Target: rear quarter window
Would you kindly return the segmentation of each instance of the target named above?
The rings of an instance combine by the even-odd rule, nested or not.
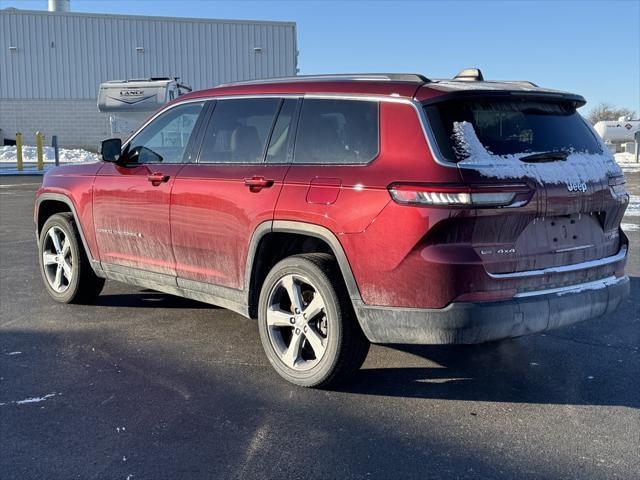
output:
[[[294,163],[303,164],[365,164],[371,162],[379,153],[379,107],[377,102],[370,101],[330,99],[305,99],[302,105],[297,134],[294,157]]]

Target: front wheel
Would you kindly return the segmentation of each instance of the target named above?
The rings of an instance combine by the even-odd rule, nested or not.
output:
[[[276,264],[265,279],[260,296],[258,317],[261,340],[268,359],[278,373],[289,382],[306,387],[323,387],[343,380],[359,369],[367,355],[369,344],[360,328],[355,316],[334,257],[327,254],[314,253],[289,257]]]
[[[50,296],[55,300],[62,303],[93,303],[103,287],[104,279],[97,277],[93,270],[85,253],[72,215],[68,213],[59,213],[48,218],[41,231],[39,242],[39,260],[42,277],[46,288]]]

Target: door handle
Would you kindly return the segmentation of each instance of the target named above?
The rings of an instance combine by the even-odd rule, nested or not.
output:
[[[248,186],[251,192],[258,192],[262,189],[271,187],[274,183],[274,179],[266,179],[261,176],[255,176],[251,178],[244,178],[244,182],[245,186]]]
[[[170,176],[159,172],[155,172],[148,175],[148,181],[152,183],[152,185],[157,186],[158,186],[162,183],[166,183],[170,178]]]

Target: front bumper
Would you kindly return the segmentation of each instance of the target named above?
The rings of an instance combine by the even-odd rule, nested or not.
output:
[[[618,278],[614,277],[573,287],[562,291],[524,297],[498,302],[468,303],[453,303],[442,309],[426,309],[383,307],[375,307],[363,304],[355,304],[358,318],[365,334],[370,341],[376,343],[421,344],[472,344],[526,335],[551,329],[598,317],[613,312],[630,294],[630,279],[626,276]]]

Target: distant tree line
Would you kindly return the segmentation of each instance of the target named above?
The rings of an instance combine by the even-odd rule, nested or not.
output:
[[[626,108],[618,108],[611,104],[603,102],[595,106],[586,116],[587,120],[593,125],[600,121],[611,121],[618,120],[618,118],[623,116],[627,117],[636,118],[636,111]]]

